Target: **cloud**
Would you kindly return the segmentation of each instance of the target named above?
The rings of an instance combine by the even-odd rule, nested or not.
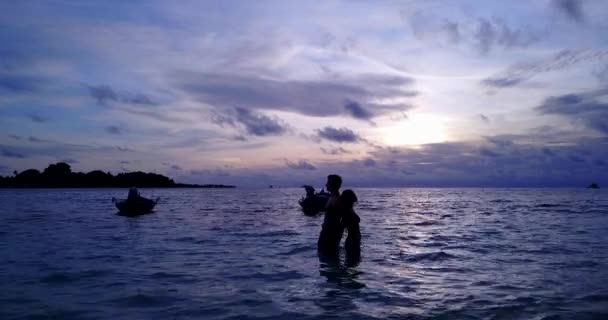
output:
[[[32,122],[39,123],[44,123],[48,121],[48,118],[35,114],[28,114],[27,116]]]
[[[584,1],[576,0],[552,0],[551,2],[553,6],[569,18],[577,22],[581,22],[585,19],[582,5]]]
[[[105,131],[111,134],[115,134],[118,135],[124,133],[124,129],[120,127],[116,126],[109,126],[105,128]]]
[[[349,79],[337,80],[301,81],[272,79],[242,75],[194,73],[183,73],[179,78],[178,87],[184,92],[196,100],[220,109],[246,108],[252,109],[288,111],[310,116],[321,117],[345,115],[358,119],[368,120],[381,114],[409,109],[409,105],[395,105],[378,103],[378,98],[409,98],[419,94],[415,91],[402,89],[413,85],[414,80],[408,77],[380,75],[367,75]]]
[[[248,140],[245,136],[241,135],[237,135],[233,137],[232,136],[232,140],[237,141],[248,141]]]
[[[336,147],[328,148],[320,147],[320,149],[324,154],[331,155],[350,154],[351,152],[341,147]]]
[[[119,92],[116,91],[107,85],[101,85],[97,86],[88,86],[89,93],[96,101],[100,105],[107,105],[112,102],[117,103],[122,103],[136,105],[157,105],[157,103],[153,101],[147,96],[139,93]]]
[[[114,146],[116,147],[112,147],[115,149],[122,152],[134,152],[135,150],[131,148],[126,147]]]
[[[342,143],[356,143],[362,140],[361,137],[351,130],[347,128],[336,128],[328,126],[322,129],[318,129],[317,134],[319,138],[335,142]]]
[[[459,25],[458,23],[447,20],[446,20],[443,26],[448,38],[448,41],[452,44],[456,44],[460,42],[461,40],[461,35]]]
[[[482,148],[480,149],[480,153],[482,156],[489,157],[496,157],[500,156],[500,154],[487,148]]]
[[[544,100],[542,104],[535,109],[543,114],[549,114],[562,116],[568,118],[574,122],[581,123],[587,127],[608,135],[608,102],[604,102],[608,96],[608,89],[601,89],[601,90],[556,96],[549,97]]]
[[[603,84],[607,84],[608,82],[608,64],[607,64],[605,65],[604,65],[598,69],[593,71],[593,75],[597,78],[599,82]]]
[[[542,150],[543,154],[545,154],[547,156],[551,157],[555,156],[555,154],[551,149],[547,147],[543,147]]]
[[[604,60],[608,60],[608,50],[563,50],[547,59],[524,63],[517,64],[499,73],[482,80],[481,84],[485,86],[497,88],[503,88],[512,87],[539,74],[554,71],[560,70],[582,63],[587,63]]]
[[[22,137],[17,135],[11,134],[9,134],[8,137],[9,137],[16,140],[21,140],[22,138]]]
[[[5,149],[2,149],[1,154],[4,157],[11,158],[15,158],[22,159],[27,157],[24,154],[20,153]]]
[[[372,167],[376,166],[376,161],[374,159],[368,158],[363,161],[363,165],[367,167]]]
[[[493,145],[502,149],[510,147],[514,145],[514,141],[503,136],[494,136],[490,137],[486,137],[486,141],[490,142]]]
[[[490,20],[483,18],[478,18],[477,31],[473,34],[476,41],[476,45],[478,49],[482,54],[486,54],[490,52],[494,46],[499,46],[504,48],[517,47],[525,47],[536,41],[538,37],[533,33],[526,29],[512,29],[503,22],[499,20],[490,21]]]
[[[479,50],[483,53],[487,53],[491,48],[495,40],[495,31],[493,26],[488,20],[484,19],[479,19],[478,23],[479,23],[475,36],[477,38]]]
[[[301,160],[296,163],[286,160],[285,161],[287,167],[296,170],[315,170],[317,169],[315,166],[308,162],[304,160]]]
[[[286,132],[286,126],[276,117],[271,117],[256,113],[244,108],[236,108],[236,121],[244,125],[247,133],[257,136],[263,136],[280,135]]]
[[[41,90],[45,82],[38,78],[26,76],[0,74],[0,93],[12,93],[16,94],[29,93],[35,92]]]
[[[372,118],[373,118],[373,114],[369,111],[364,108],[358,103],[354,101],[347,101],[344,107],[350,114],[353,118],[357,119],[368,120]]]
[[[361,165],[361,160],[332,165],[323,165],[324,170],[342,173],[344,178],[353,184],[381,186],[554,186],[585,186],[592,180],[608,179],[608,173],[599,173],[589,165],[599,160],[608,158],[608,138],[580,138],[572,139],[564,137],[557,141],[544,140],[545,136],[536,136],[535,130],[518,136],[507,138],[500,136],[492,136],[483,141],[451,142],[423,145],[415,148],[406,147],[378,149],[369,153],[375,164],[372,169]]]
[[[258,136],[272,136],[281,135],[287,132],[289,126],[277,117],[271,117],[243,108],[235,108],[231,110],[224,110],[221,112],[214,112],[211,121],[219,125],[228,125],[232,127],[239,127],[244,129],[247,134]],[[235,140],[242,141],[246,141],[246,137],[242,135],[237,135]]]
[[[482,16],[472,16],[468,14],[463,18],[455,20],[452,14],[447,19],[445,11],[429,10],[421,9],[411,16],[407,15],[403,17],[409,23],[416,38],[435,45],[443,49],[448,46],[464,45],[474,49],[482,54],[488,54],[496,48],[505,49],[509,48],[526,47],[539,40],[539,32],[529,26],[513,26],[498,18],[489,18]]]
[[[79,163],[79,161],[75,159],[71,158],[65,158],[67,159],[62,159],[61,162],[64,162],[70,164],[75,164]]]

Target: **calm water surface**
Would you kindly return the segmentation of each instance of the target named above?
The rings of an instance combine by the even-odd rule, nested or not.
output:
[[[323,319],[327,318],[376,319],[608,319],[608,192],[604,189],[356,189],[361,202],[355,207],[362,220],[363,261],[356,267],[320,262],[315,250],[322,217],[305,217],[299,210],[297,201],[304,191],[299,189],[245,190],[141,190],[144,196],[162,198],[154,214],[133,218],[117,216],[110,197],[126,197],[126,190],[93,190],[0,190],[0,319]]]

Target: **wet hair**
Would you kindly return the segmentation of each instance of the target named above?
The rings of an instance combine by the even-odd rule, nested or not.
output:
[[[341,199],[346,203],[350,205],[351,205],[358,201],[356,194],[350,189],[346,189],[348,190],[344,190],[341,195]]]
[[[329,175],[327,177],[328,184],[332,185],[333,186],[337,189],[338,189],[341,187],[342,183],[342,179],[339,175],[333,174]]]

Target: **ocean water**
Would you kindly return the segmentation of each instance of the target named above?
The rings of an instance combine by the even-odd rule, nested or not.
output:
[[[301,214],[297,201],[304,192],[300,189],[245,190],[165,189],[140,190],[144,196],[162,198],[153,214],[132,218],[117,216],[110,197],[126,197],[126,190],[111,189],[71,190],[0,190],[0,319],[432,319],[608,319],[608,192],[603,189],[356,189],[360,202],[355,207],[362,220],[362,260],[358,267],[320,261],[315,248],[323,216],[311,217]]]

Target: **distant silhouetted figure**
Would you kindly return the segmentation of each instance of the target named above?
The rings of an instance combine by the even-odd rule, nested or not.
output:
[[[327,202],[326,211],[324,218],[324,220],[318,241],[318,249],[321,254],[334,257],[338,254],[339,246],[343,232],[343,228],[341,224],[341,219],[342,211],[340,207],[340,188],[342,183],[342,179],[339,175],[332,174],[327,177],[326,189],[332,195]]]
[[[345,243],[345,247],[347,264],[358,264],[360,260],[360,253],[361,237],[359,223],[360,223],[360,219],[353,209],[354,203],[358,201],[357,197],[353,191],[347,188],[340,196],[340,205],[342,210],[342,226],[346,229],[348,234]]]
[[[127,200],[130,201],[135,201],[139,199],[140,197],[139,191],[138,191],[136,187],[131,187],[129,190],[128,196]]]

